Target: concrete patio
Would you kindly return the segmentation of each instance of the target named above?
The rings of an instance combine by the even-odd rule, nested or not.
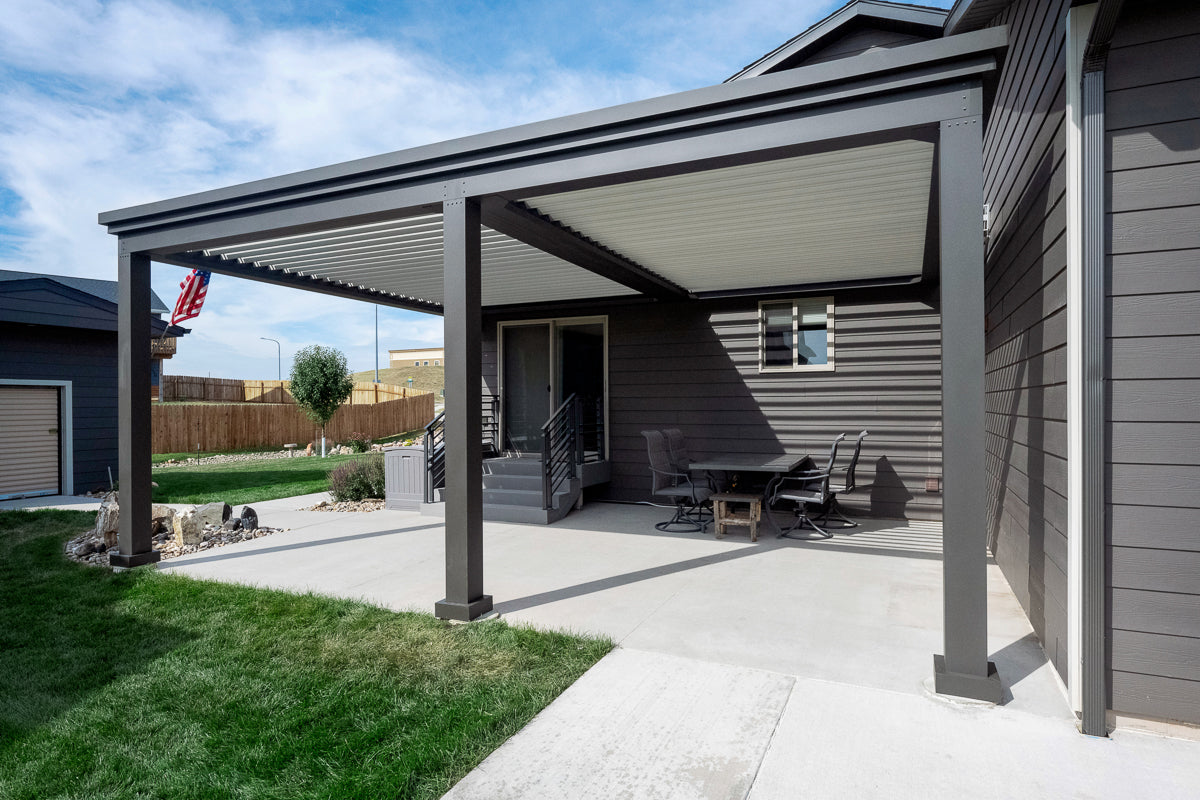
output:
[[[506,621],[609,636],[619,647],[451,791],[448,798],[842,797],[855,796],[1099,797],[1122,796],[1191,797],[1200,782],[1200,744],[1122,731],[1107,740],[1080,736],[1058,681],[997,567],[989,566],[989,650],[1007,689],[1002,707],[947,702],[929,692],[933,653],[941,651],[941,532],[938,524],[874,520],[825,542],[780,541],[767,533],[753,544],[742,530],[718,541],[712,534],[661,534],[652,527],[665,511],[643,506],[592,504],[552,526],[485,525],[486,588]],[[444,592],[442,521],[403,511],[356,514],[295,511],[315,496],[255,504],[264,523],[292,529],[282,534],[164,562],[159,569],[190,576],[363,599],[390,608],[428,613]]]

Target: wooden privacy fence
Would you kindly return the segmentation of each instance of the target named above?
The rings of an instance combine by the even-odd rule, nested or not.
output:
[[[163,401],[195,401],[233,403],[267,403],[274,404],[295,402],[289,390],[290,381],[224,379],[188,376],[164,375],[162,381]],[[347,402],[352,405],[374,404],[418,395],[423,393],[403,386],[368,382],[355,382],[353,394]]]
[[[297,443],[302,448],[310,442],[319,442],[320,431],[297,405],[256,403],[231,404],[152,404],[152,446],[155,453],[195,451],[217,451],[256,448],[278,449],[287,443]],[[326,433],[329,443],[343,441],[354,431],[372,438],[383,437],[423,428],[434,416],[434,397],[431,392],[367,405],[343,405],[330,421]]]

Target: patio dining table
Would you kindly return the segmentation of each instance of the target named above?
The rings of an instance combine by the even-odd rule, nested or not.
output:
[[[701,456],[692,460],[688,469],[695,471],[735,473],[735,475],[749,473],[762,474],[770,476],[763,493],[765,498],[767,490],[776,479],[795,470],[811,459],[808,454],[750,453],[734,453],[714,456]]]

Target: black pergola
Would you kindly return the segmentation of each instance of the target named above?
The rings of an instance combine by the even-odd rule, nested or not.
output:
[[[836,61],[101,214],[98,220],[118,237],[121,521],[115,566],[132,567],[156,561],[148,526],[150,495],[149,319],[150,261],[155,261],[444,315],[446,356],[446,597],[434,606],[438,616],[469,621],[492,609],[483,585],[481,460],[480,327],[485,301],[481,280],[486,255],[522,280],[521,258],[550,255],[546,275],[566,264],[591,280],[576,292],[682,300],[709,295],[621,254],[620,241],[599,241],[530,207],[528,198],[594,189],[904,141],[929,142],[935,153],[927,170],[932,196],[921,234],[930,236],[941,293],[944,496],[944,656],[935,656],[938,692],[998,701],[1001,686],[987,652],[984,438],[984,268],[982,162],[984,83],[1006,45],[1006,29],[993,28]],[[910,282],[922,276],[871,276],[848,269],[827,288]],[[811,285],[800,269],[794,282],[762,285],[746,275],[745,289],[768,295]],[[569,295],[525,298],[523,305],[560,301]],[[402,284],[432,287],[420,292],[403,290]]]

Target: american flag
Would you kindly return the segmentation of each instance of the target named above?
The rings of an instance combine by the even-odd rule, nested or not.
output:
[[[180,285],[182,291],[178,299],[171,318],[171,325],[196,317],[200,313],[206,294],[211,275],[210,271],[193,270]]]

